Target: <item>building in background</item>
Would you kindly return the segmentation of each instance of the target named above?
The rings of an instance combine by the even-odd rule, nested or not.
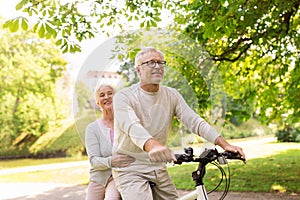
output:
[[[84,81],[91,90],[92,91],[94,91],[96,86],[102,84],[107,84],[111,85],[117,89],[123,88],[125,84],[125,80],[122,77],[122,75],[116,72],[102,71],[89,71],[86,73],[86,77],[85,81]]]

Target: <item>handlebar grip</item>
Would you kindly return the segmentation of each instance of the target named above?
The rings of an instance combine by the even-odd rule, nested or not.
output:
[[[227,159],[236,159],[244,161],[246,160],[240,156],[242,155],[238,154],[240,153],[235,152],[224,151],[222,154],[222,156],[223,156]]]
[[[174,154],[176,159],[178,159],[176,160],[180,159],[181,156],[182,158],[182,154]]]
[[[177,161],[174,161],[174,164],[182,164],[182,159],[183,155],[181,154],[175,154],[175,157]]]
[[[175,157],[177,161],[174,161],[174,164],[182,164],[182,162],[192,162],[193,160],[193,155],[185,154],[175,154]]]

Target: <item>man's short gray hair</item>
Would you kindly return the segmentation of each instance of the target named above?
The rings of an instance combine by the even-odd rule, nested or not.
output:
[[[163,58],[164,58],[164,54],[160,51],[156,49],[153,47],[144,47],[136,54],[135,59],[135,67],[136,67],[141,64],[143,60],[143,56],[148,53],[153,52],[159,53],[162,57]]]

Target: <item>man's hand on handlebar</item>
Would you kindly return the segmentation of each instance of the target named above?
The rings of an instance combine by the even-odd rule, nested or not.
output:
[[[246,160],[245,155],[242,149],[243,148],[237,147],[239,146],[227,145],[224,150],[227,151],[237,153],[243,158],[245,159],[244,162],[246,165]]]
[[[152,138],[146,142],[144,146],[144,150],[147,151],[151,162],[167,162],[176,161],[176,159],[173,151],[164,145],[161,144],[156,140]]]
[[[235,146],[234,146],[230,144],[221,136],[220,136],[216,139],[215,144],[221,147],[226,151],[237,153],[243,158],[245,159],[244,162],[246,165],[246,157],[241,147]]]

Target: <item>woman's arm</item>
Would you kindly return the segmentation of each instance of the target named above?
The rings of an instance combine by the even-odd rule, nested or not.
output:
[[[100,134],[102,134],[102,131],[96,121],[93,123],[89,124],[86,129],[85,141],[86,149],[89,159],[91,166],[95,169],[105,170],[111,168],[111,156],[105,156],[101,155],[100,147],[101,148],[109,148],[111,147],[100,146]],[[110,144],[110,140],[106,143]]]

